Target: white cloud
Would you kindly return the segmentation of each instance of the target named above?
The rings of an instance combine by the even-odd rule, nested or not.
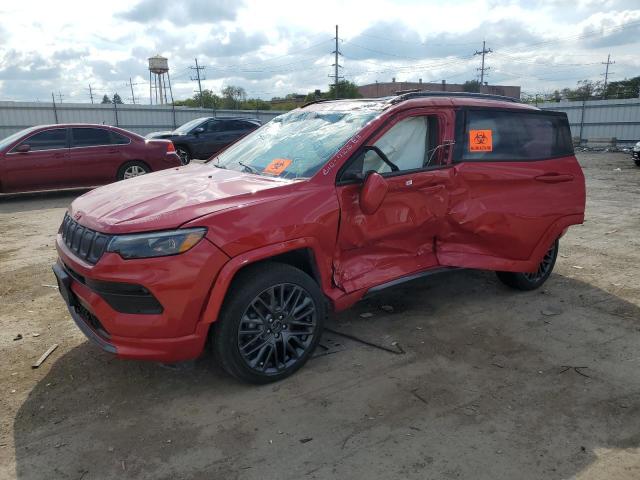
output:
[[[319,88],[326,89],[331,72],[334,24],[340,24],[343,73],[348,79],[363,83],[392,79],[462,81],[475,78],[479,58],[473,54],[485,39],[494,52],[487,57],[490,83],[521,84],[527,91],[542,91],[573,85],[581,78],[599,79],[605,57],[610,51],[616,62],[614,79],[637,75],[639,63],[636,53],[640,27],[640,4],[630,0],[580,0],[570,3],[558,0],[464,0],[457,2],[413,0],[369,0],[365,9],[360,1],[328,0],[321,2],[282,0],[277,2],[218,0],[137,0],[112,0],[108,5],[92,0],[83,1],[61,0],[56,2],[27,0],[2,4],[0,14],[4,20],[0,33],[0,99],[27,100],[47,98],[52,90],[63,92],[69,101],[88,101],[88,83],[100,94],[119,91],[123,97],[130,76],[136,84],[136,97],[148,98],[146,58],[157,53],[168,56],[176,98],[192,95],[195,84],[189,79],[194,56],[206,66],[204,87],[218,89],[227,84],[241,85],[251,94],[266,98],[295,91],[303,93]]]

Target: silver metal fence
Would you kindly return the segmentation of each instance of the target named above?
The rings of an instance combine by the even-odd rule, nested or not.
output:
[[[29,126],[60,123],[93,123],[117,126],[144,135],[152,131],[163,130],[171,130],[195,118],[216,116],[221,117],[227,117],[234,116],[259,119],[264,123],[283,113],[279,111],[249,110],[221,110],[181,107],[173,107],[169,105],[104,104],[76,104],[68,103],[54,104],[50,102],[18,102],[2,101],[0,105],[0,139]]]
[[[545,110],[563,111],[567,114],[573,136],[582,144],[615,142],[619,144],[628,144],[640,141],[640,99],[635,98],[631,99],[623,99],[576,101],[548,102],[539,104],[538,107]]]

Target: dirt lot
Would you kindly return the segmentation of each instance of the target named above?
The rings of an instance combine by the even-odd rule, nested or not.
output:
[[[588,183],[588,211],[585,226],[574,227],[562,241],[555,273],[541,291],[519,294],[500,285],[491,272],[461,271],[428,278],[380,294],[331,319],[331,328],[392,349],[396,341],[406,353],[398,354],[329,333],[323,341],[325,349],[294,377],[278,384],[260,387],[242,385],[222,374],[208,357],[173,370],[156,364],[119,361],[89,344],[72,322],[53,284],[54,236],[66,208],[77,193],[21,196],[0,199],[0,346],[0,477],[27,479],[235,479],[359,478],[412,479],[640,479],[640,171],[625,154],[581,154]],[[42,367],[34,371],[30,365],[54,342],[60,345]]]

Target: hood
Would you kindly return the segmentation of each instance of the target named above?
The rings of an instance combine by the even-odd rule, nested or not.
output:
[[[221,210],[248,205],[260,201],[260,192],[270,189],[290,185],[293,181],[221,169],[205,164],[192,164],[187,166],[165,170],[118,182],[95,189],[77,198],[70,207],[70,215],[83,225],[106,234],[131,233],[175,228],[195,218]]]
[[[156,132],[151,132],[146,135],[145,134],[145,138],[150,139],[158,139],[167,138],[172,136],[176,136],[180,135],[171,131],[158,131]]]

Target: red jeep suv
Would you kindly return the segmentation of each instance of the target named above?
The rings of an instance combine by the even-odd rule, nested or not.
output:
[[[282,379],[302,367],[319,341],[327,311],[345,309],[369,293],[421,276],[456,267],[493,270],[503,283],[520,290],[536,289],[550,276],[558,251],[558,240],[570,225],[583,223],[585,203],[585,179],[573,151],[566,114],[540,110],[505,97],[415,92],[387,98],[317,102],[279,116],[205,163],[168,170],[98,188],[74,200],[57,234],[58,263],[53,268],[72,317],[84,333],[104,349],[124,358],[173,362],[199,357],[208,341],[224,370],[246,381],[261,383]]]

